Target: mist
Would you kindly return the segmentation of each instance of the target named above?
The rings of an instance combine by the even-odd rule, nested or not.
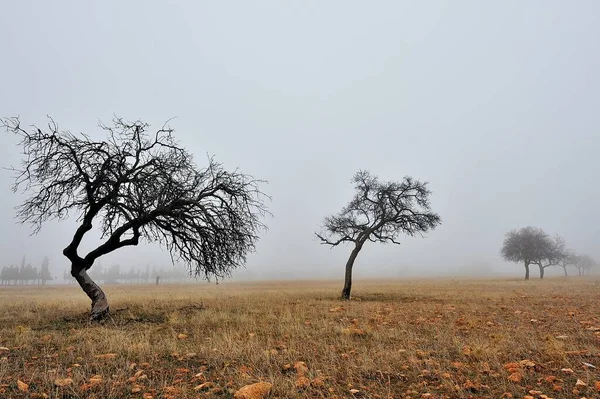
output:
[[[341,278],[350,248],[321,246],[315,234],[325,216],[338,212],[354,194],[350,179],[357,170],[366,169],[383,180],[400,180],[406,175],[430,182],[432,209],[442,217],[442,224],[424,238],[400,237],[402,245],[367,244],[355,262],[355,277],[471,276],[521,276],[522,265],[504,262],[499,255],[505,232],[531,224],[564,237],[569,248],[599,258],[600,214],[594,210],[599,203],[600,93],[598,38],[600,34],[600,3],[594,1],[412,2],[307,1],[292,4],[272,1],[217,3],[108,2],[89,4],[60,1],[49,3],[23,1],[4,5],[0,26],[0,43],[2,47],[0,117],[19,116],[23,124],[45,126],[49,114],[62,129],[103,137],[97,121],[109,122],[115,115],[131,121],[139,118],[158,129],[171,117],[176,139],[192,153],[200,166],[211,154],[228,169],[238,169],[269,182],[262,189],[273,198],[268,205],[274,217],[265,219],[268,228],[244,269],[234,270],[233,279],[311,278]],[[36,236],[30,227],[16,223],[14,207],[26,197],[11,191],[12,173],[0,170],[0,266],[20,263],[24,254],[35,267],[48,255],[53,274],[60,275],[70,266],[61,253],[77,227],[76,219],[47,223]],[[103,265],[120,264],[123,268],[172,267],[169,254],[158,246],[143,243],[133,248],[123,248],[102,258]],[[1,131],[0,165],[18,165],[22,154],[15,137]],[[82,250],[98,245],[99,232],[85,237]],[[552,267],[548,275],[560,275],[562,270]]]

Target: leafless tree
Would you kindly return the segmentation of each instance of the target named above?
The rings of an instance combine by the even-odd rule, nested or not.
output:
[[[567,268],[569,266],[574,266],[576,265],[578,256],[577,255],[574,250],[567,250],[566,252],[566,256],[564,256],[559,262],[559,266],[563,267],[565,277],[568,277],[568,273]]]
[[[171,128],[166,125],[153,133],[148,132],[149,125],[141,121],[129,122],[116,118],[111,125],[100,124],[107,138],[98,142],[86,135],[60,130],[51,118],[45,132],[36,127],[24,128],[18,118],[7,118],[0,121],[7,131],[19,137],[24,156],[20,167],[12,168],[15,173],[14,192],[22,188],[29,196],[17,209],[17,216],[21,223],[31,223],[36,234],[47,220],[62,220],[75,215],[79,225],[63,253],[71,262],[71,274],[91,300],[91,319],[98,320],[108,315],[109,307],[105,293],[86,273],[98,258],[120,248],[138,245],[140,241],[157,242],[169,251],[172,261],[180,260],[189,266],[190,274],[203,277],[230,275],[231,270],[245,263],[247,254],[253,251],[261,230],[265,228],[262,219],[268,212],[264,204],[265,196],[259,187],[262,182],[238,171],[227,171],[211,157],[206,167],[200,168],[194,162],[191,155],[174,140]],[[85,234],[91,230],[94,223],[98,223],[102,234],[102,243],[85,255],[79,253],[79,247]]]
[[[586,274],[590,274],[592,269],[597,265],[596,261],[591,256],[587,255],[578,255],[575,259],[574,265],[578,270],[579,277]]]
[[[546,239],[544,243],[544,250],[538,254],[538,257],[532,259],[530,263],[538,265],[540,275],[540,279],[544,279],[545,269],[552,266],[558,266],[562,261],[568,257],[568,251],[567,253],[565,242],[563,238],[559,236],[554,236],[556,237]]]
[[[529,266],[539,259],[543,259],[547,252],[550,240],[548,236],[542,229],[530,226],[516,230],[512,230],[506,234],[501,251],[501,255],[505,260],[513,262],[523,262],[525,267],[525,279],[528,280],[530,276],[530,271]]]
[[[342,210],[339,214],[325,217],[321,232],[316,234],[322,243],[334,247],[343,243],[352,243],[353,247],[345,269],[345,281],[342,295],[342,299],[350,299],[353,266],[358,254],[367,241],[375,242],[401,244],[396,240],[401,233],[411,236],[422,235],[442,223],[440,216],[430,211],[429,197],[431,193],[426,182],[421,182],[410,177],[406,177],[400,182],[381,182],[367,171],[358,171],[352,179],[356,191],[354,197]]]

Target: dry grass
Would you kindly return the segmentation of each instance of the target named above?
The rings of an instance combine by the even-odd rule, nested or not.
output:
[[[501,398],[506,392],[520,399],[526,395],[557,398],[600,397],[596,382],[600,380],[600,281],[572,278],[541,281],[491,280],[356,281],[351,302],[337,300],[341,282],[282,282],[180,286],[105,286],[114,316],[103,325],[88,326],[85,311],[90,304],[77,287],[0,288],[0,346],[10,349],[0,355],[0,398],[50,397],[55,398],[184,398],[209,397],[231,398],[238,387],[261,380],[273,383],[271,397],[456,398]],[[307,364],[306,380],[299,381],[293,365],[300,360]],[[26,392],[18,389],[17,379],[29,385]],[[509,371],[504,365],[525,360]],[[573,393],[578,379],[587,384]],[[204,382],[211,382],[200,389],[193,389]],[[311,385],[298,388],[297,382]]]

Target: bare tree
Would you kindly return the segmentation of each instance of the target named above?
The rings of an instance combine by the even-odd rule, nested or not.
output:
[[[350,299],[350,295],[352,283],[352,269],[359,252],[367,241],[375,242],[400,244],[397,240],[398,235],[402,233],[412,236],[425,233],[433,229],[441,223],[440,216],[430,211],[429,197],[431,193],[427,187],[427,183],[418,181],[410,177],[405,177],[402,182],[381,182],[367,171],[358,171],[351,180],[355,185],[355,194],[353,198],[342,210],[339,214],[325,217],[321,233],[315,233],[322,243],[334,247],[343,243],[352,243],[353,247],[345,269],[345,281],[342,295],[342,299]]]
[[[569,266],[575,266],[577,262],[577,254],[572,250],[567,250],[565,256],[561,259],[559,261],[559,266],[563,267],[565,277],[568,277],[568,273],[567,268]]]
[[[578,270],[579,277],[586,274],[590,274],[591,270],[596,266],[596,261],[591,256],[587,255],[578,255],[575,259],[574,265]]]
[[[197,167],[190,153],[178,145],[172,136],[173,130],[165,125],[153,133],[148,132],[149,125],[141,121],[129,122],[116,118],[111,125],[100,124],[106,135],[106,140],[94,141],[89,136],[60,130],[51,118],[45,132],[35,126],[30,129],[23,128],[18,118],[1,119],[3,127],[20,138],[24,156],[20,167],[14,168],[15,176],[14,192],[21,188],[30,196],[16,209],[19,222],[32,224],[36,234],[47,220],[62,220],[75,215],[79,225],[63,253],[71,262],[71,274],[91,300],[91,319],[98,320],[108,315],[109,307],[105,293],[86,273],[98,258],[120,248],[138,245],[141,240],[159,243],[170,252],[171,258],[183,261],[194,275],[204,277],[229,275],[231,270],[245,263],[247,254],[255,249],[259,231],[266,227],[260,219],[268,212],[264,204],[265,195],[259,189],[260,181],[238,171],[227,171],[211,157],[204,168]],[[103,242],[84,256],[78,252],[80,244],[95,222],[99,223]]]
[[[530,263],[535,264],[539,267],[540,279],[544,279],[545,269],[552,266],[558,266],[568,255],[564,239],[559,236],[555,236],[553,239],[547,238],[544,243],[543,251],[540,252],[537,257],[532,259]]]
[[[506,233],[501,252],[502,257],[507,261],[516,262],[523,262],[525,267],[525,279],[528,280],[530,276],[529,266],[539,259],[543,259],[547,252],[550,240],[547,234],[541,229],[532,226],[528,226],[517,230],[513,230]]]

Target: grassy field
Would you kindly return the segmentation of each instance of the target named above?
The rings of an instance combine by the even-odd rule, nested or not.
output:
[[[600,280],[571,278],[526,281],[516,280],[468,280],[464,279],[357,281],[352,302],[338,301],[341,282],[286,282],[145,286],[105,286],[111,304],[112,318],[102,325],[87,325],[88,300],[77,287],[0,287],[0,380],[0,398],[231,398],[241,386],[261,381],[272,383],[270,398],[582,398],[600,398]]]

